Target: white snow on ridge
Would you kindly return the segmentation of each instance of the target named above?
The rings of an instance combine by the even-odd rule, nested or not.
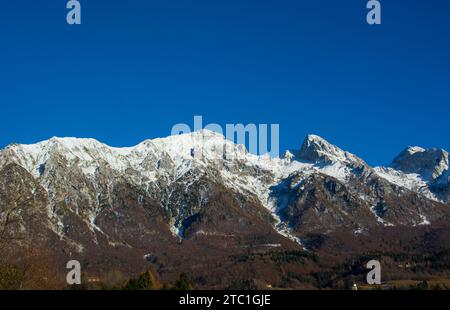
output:
[[[427,216],[421,215],[420,216],[422,222],[417,225],[429,225],[431,224],[426,217]]]
[[[391,168],[379,167],[375,167],[374,170],[377,174],[377,175],[390,182],[396,185],[407,189],[420,194],[432,200],[437,201],[441,201],[429,190],[427,182],[423,180],[419,174],[406,174],[400,171]]]
[[[272,182],[267,185],[267,180],[263,180],[248,174],[248,179],[237,177],[238,172],[220,169],[223,178],[235,189],[256,193],[264,205],[270,208],[268,201],[270,185],[274,185],[291,174],[300,171],[306,176],[318,172],[334,177],[344,183],[353,172],[346,164],[350,161],[360,160],[356,156],[342,150],[316,135],[309,135],[305,143],[320,145],[318,149],[333,157],[333,162],[327,165],[317,165],[294,160],[292,153],[286,153],[285,158],[272,158],[266,155],[260,156],[247,152],[244,146],[235,144],[231,141],[227,140],[224,136],[208,130],[202,130],[196,132],[144,141],[136,146],[119,148],[109,146],[93,139],[65,138],[56,138],[29,145],[13,144],[0,152],[0,166],[4,154],[13,154],[13,160],[30,172],[34,177],[38,178],[43,167],[52,154],[56,152],[69,160],[76,160],[78,165],[87,176],[94,177],[100,162],[107,163],[112,170],[122,172],[130,168],[139,172],[150,180],[154,180],[157,176],[154,171],[150,171],[142,164],[148,157],[158,160],[167,155],[174,164],[174,171],[165,171],[176,179],[182,176],[193,167],[206,169],[212,163],[222,159],[229,166],[241,166],[250,168],[272,175]],[[394,184],[425,195],[431,199],[438,200],[428,189],[426,181],[422,180],[418,174],[407,174],[391,168],[377,167],[373,170],[381,177]],[[417,147],[411,147],[409,152],[421,152],[425,149]]]
[[[247,152],[244,146],[235,144],[219,134],[205,130],[197,132],[144,141],[133,147],[118,148],[108,146],[93,139],[61,138],[55,138],[30,145],[10,145],[4,150],[0,152],[0,166],[7,160],[16,162],[32,174],[38,180],[45,169],[46,163],[55,155],[65,158],[72,165],[78,166],[87,177],[94,178],[101,163],[106,164],[114,171],[123,174],[128,169],[138,172],[139,175],[147,177],[147,182],[154,182],[161,173],[175,181],[194,168],[205,171],[219,162],[218,171],[226,186],[245,194],[252,193],[260,200],[261,204],[271,212],[276,220],[280,221],[277,216],[275,203],[270,197],[271,186],[276,185],[291,174],[300,171],[307,175],[320,171],[343,180],[346,176],[345,167],[338,163],[320,168],[311,163],[305,163],[286,158],[272,158],[267,155],[260,156]],[[301,242],[290,233],[288,228],[277,224],[276,229],[283,235],[299,243]],[[165,167],[157,168],[159,161],[165,159],[170,161]],[[141,184],[142,178],[129,176],[130,180]],[[175,236],[180,234],[178,228],[174,226],[170,228]],[[150,157],[151,167],[143,163]]]
[[[316,171],[323,173],[323,174],[331,176],[337,179],[342,182],[346,182],[351,173],[350,169],[345,165],[339,162],[337,162],[320,168],[316,168],[315,167]]]
[[[351,168],[354,163],[360,164],[364,162],[353,154],[346,152],[315,135],[309,135],[305,143],[310,145],[318,154],[332,160],[326,164],[296,161],[292,152],[287,152],[283,158],[273,158],[267,155],[259,156],[248,152],[243,145],[238,145],[228,140],[222,135],[206,130],[144,141],[136,146],[119,148],[109,146],[93,139],[63,138],[56,138],[29,145],[14,144],[0,151],[0,167],[9,161],[17,162],[38,180],[45,169],[46,163],[55,155],[63,157],[72,165],[79,167],[84,174],[91,179],[95,178],[101,165],[106,165],[112,170],[128,178],[139,185],[155,184],[159,176],[164,175],[170,182],[174,182],[190,171],[205,173],[212,167],[218,168],[214,175],[221,178],[227,187],[244,194],[253,193],[265,208],[269,210],[276,221],[275,229],[281,234],[301,244],[300,240],[291,233],[289,228],[284,225],[277,214],[277,201],[271,197],[271,188],[294,173],[300,172],[304,176],[320,173],[333,177],[345,183],[353,173]],[[418,174],[407,174],[391,168],[377,167],[373,170],[379,176],[391,183],[421,194],[433,200],[438,200],[428,187],[428,183]],[[170,229],[174,235],[181,236],[182,232],[173,222]],[[372,208],[372,211],[381,225],[392,225],[387,223]],[[421,147],[408,148],[412,153],[425,151]],[[423,217],[422,226],[430,222]],[[93,219],[90,224],[95,228]]]
[[[416,146],[413,146],[408,148],[408,153],[412,155],[416,153],[421,153],[427,151],[424,148]]]
[[[327,141],[319,136],[311,134],[307,136],[307,137],[302,148],[311,149],[317,153],[319,157],[326,158],[334,163],[347,164],[355,164],[353,163],[361,164],[363,163],[362,159],[351,153],[343,150],[335,145],[332,144]]]

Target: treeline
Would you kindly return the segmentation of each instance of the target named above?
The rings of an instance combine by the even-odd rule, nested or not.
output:
[[[450,289],[448,285],[425,280],[412,281],[418,283],[407,283],[407,281],[400,285],[392,285],[387,283],[391,280],[402,279],[436,278],[440,275],[444,279],[448,278],[450,271],[450,250],[422,254],[414,253],[373,252],[357,256],[348,260],[344,263],[329,267],[322,266],[320,260],[318,263],[319,271],[302,274],[297,274],[289,272],[284,276],[282,286],[288,289],[293,281],[307,284],[319,289],[351,289],[354,283],[362,284],[366,283],[366,276],[369,270],[365,268],[365,264],[372,259],[379,260],[382,264],[382,278],[386,282],[377,289],[415,289],[419,290],[430,289]]]
[[[258,260],[269,261],[276,263],[297,263],[302,264],[309,260],[310,260],[316,263],[318,259],[316,254],[311,252],[301,251],[272,251],[268,252],[254,253],[250,253],[239,255],[231,256],[230,259],[234,262],[249,262]]]
[[[81,276],[81,284],[68,286],[66,279],[67,274],[65,268],[54,268],[60,264],[55,260],[54,256],[39,250],[27,249],[22,252],[16,254],[13,260],[9,254],[9,259],[0,256],[0,290],[62,290],[67,289],[86,290],[90,289],[99,290],[158,290],[162,289],[185,290],[190,290],[192,287],[188,273],[181,273],[173,283],[161,283],[152,271],[148,271],[144,272],[135,278],[129,278],[117,270],[112,270],[99,277],[84,273]]]
[[[112,283],[107,280],[105,281],[97,280],[99,281],[90,281],[87,276],[82,277],[82,284],[69,286],[65,289],[74,290],[192,290],[193,288],[190,281],[188,273],[182,273],[173,284],[161,283],[154,274],[152,271],[146,271],[137,277],[122,281],[114,281],[120,283]],[[83,278],[88,278],[88,280],[83,280]]]
[[[65,275],[57,272],[59,271],[54,268],[57,263],[52,255],[46,251],[40,249],[28,248],[10,254],[4,247],[0,253],[0,290],[52,290],[61,289],[66,286]]]

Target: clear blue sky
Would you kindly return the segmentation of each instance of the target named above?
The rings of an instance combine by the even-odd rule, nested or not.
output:
[[[92,137],[114,146],[134,145],[144,139],[169,135],[172,125],[181,122],[192,124],[194,115],[203,115],[205,123],[279,123],[281,149],[297,149],[307,133],[315,133],[367,160],[371,164],[389,164],[393,157],[407,145],[450,148],[450,0],[383,0],[382,26],[366,25],[366,0],[317,1],[283,0],[171,0],[163,1],[141,0],[82,0],[82,26],[66,25],[66,0],[41,1],[1,1],[0,6],[0,100],[2,114],[0,125],[0,148],[12,142],[31,143],[54,136]]]

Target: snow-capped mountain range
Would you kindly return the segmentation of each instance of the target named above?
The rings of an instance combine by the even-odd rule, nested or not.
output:
[[[160,204],[162,209],[169,210],[170,230],[179,237],[183,237],[183,222],[194,213],[195,206],[187,206],[188,212],[181,212],[173,204],[174,184],[181,185],[184,191],[189,191],[190,186],[205,176],[233,191],[245,196],[252,196],[269,211],[275,221],[275,227],[279,233],[297,241],[293,228],[292,220],[284,213],[288,205],[292,205],[292,191],[297,191],[312,177],[321,176],[335,179],[351,193],[366,202],[378,223],[385,225],[400,223],[416,225],[430,223],[428,210],[418,210],[412,219],[390,221],[382,218],[386,211],[378,205],[385,199],[375,192],[379,189],[361,190],[355,182],[369,183],[375,179],[401,191],[414,193],[433,201],[445,204],[450,203],[449,188],[450,181],[448,153],[444,150],[409,147],[396,158],[390,167],[369,167],[362,159],[333,145],[316,135],[309,135],[304,141],[300,151],[287,151],[282,159],[248,153],[242,145],[237,145],[214,132],[203,130],[197,132],[159,139],[147,140],[133,147],[121,148],[111,147],[92,139],[56,138],[30,145],[16,144],[10,145],[0,152],[0,168],[13,163],[25,169],[47,192],[51,201],[47,211],[53,223],[53,230],[62,236],[64,229],[64,222],[54,209],[59,199],[77,204],[77,214],[81,214],[93,229],[101,230],[95,225],[100,209],[102,190],[106,194],[118,178],[146,192]],[[82,179],[84,187],[70,186],[74,181],[68,178],[69,174]],[[90,197],[84,206],[77,203],[84,191]],[[284,191],[280,191],[280,184],[291,182]]]
[[[352,256],[380,249],[401,253],[416,249],[421,254],[432,248],[439,250],[448,248],[447,233],[450,226],[450,191],[448,153],[443,150],[409,147],[393,160],[389,167],[371,167],[362,159],[314,135],[307,136],[298,151],[288,151],[280,158],[250,154],[243,145],[237,145],[214,132],[204,130],[192,133],[145,141],[133,147],[114,148],[92,139],[54,138],[31,145],[12,144],[0,151],[0,248],[14,257],[23,249],[33,247],[52,255],[62,267],[71,258],[81,261],[85,272],[100,276],[112,269],[132,276],[150,268],[167,281],[172,281],[182,272],[188,271],[198,280],[197,287],[227,287],[240,275],[253,278],[255,269],[267,281],[285,281],[285,271],[298,272],[304,268],[301,262],[305,259],[313,270],[320,270],[314,255],[338,262]],[[251,260],[258,257],[275,261],[268,274],[268,264],[258,265]]]

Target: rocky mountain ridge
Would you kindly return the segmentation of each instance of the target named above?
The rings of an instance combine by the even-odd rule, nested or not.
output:
[[[134,147],[126,148],[113,148],[92,139],[55,138],[32,145],[11,145],[0,152],[0,167],[14,163],[25,169],[47,192],[51,201],[71,198],[76,202],[85,190],[94,206],[89,206],[83,215],[94,229],[99,205],[98,198],[117,178],[121,178],[149,193],[154,199],[159,201],[162,208],[170,211],[171,230],[178,235],[181,228],[181,222],[185,220],[170,204],[171,194],[169,188],[185,178],[189,179],[184,185],[186,190],[204,174],[233,191],[252,196],[271,212],[276,222],[282,224],[279,214],[286,197],[278,196],[274,190],[280,184],[295,180],[299,184],[290,184],[292,188],[321,176],[335,179],[348,189],[353,182],[366,183],[373,179],[420,195],[422,199],[428,199],[448,204],[450,200],[448,194],[448,153],[443,150],[426,150],[419,148],[408,148],[395,159],[391,167],[385,168],[381,167],[371,168],[362,159],[335,146],[315,135],[310,135],[305,139],[299,152],[288,153],[282,158],[271,158],[248,153],[242,145],[236,145],[218,134],[204,130],[199,132],[160,139],[147,140]],[[74,182],[66,177],[71,173],[84,185],[69,195],[65,190]],[[354,193],[361,196],[357,199],[373,200],[372,209],[376,208],[378,197],[367,198],[372,194],[357,189]],[[280,233],[289,234],[285,225],[279,225]],[[376,219],[382,224],[382,218],[375,214]],[[48,214],[54,216],[51,205]],[[424,214],[416,214],[422,218],[427,218]],[[421,223],[427,223],[428,219],[424,219]]]
[[[113,148],[92,139],[55,138],[32,145],[13,144],[0,151],[0,227],[4,227],[13,244],[45,244],[65,257],[84,256],[92,266],[106,256],[111,263],[126,269],[141,265],[143,260],[168,260],[157,267],[183,265],[175,260],[178,255],[192,253],[191,261],[199,260],[198,253],[203,253],[205,260],[222,257],[252,248],[308,249],[310,236],[343,233],[369,238],[373,231],[393,227],[411,228],[450,224],[448,168],[448,154],[444,151],[415,149],[399,156],[390,167],[371,167],[357,156],[345,151],[315,135],[309,135],[304,141],[299,151],[289,151],[281,159],[249,154],[242,145],[236,145],[217,133],[205,131],[145,141],[134,147]],[[9,227],[5,227],[7,217],[15,219]]]

